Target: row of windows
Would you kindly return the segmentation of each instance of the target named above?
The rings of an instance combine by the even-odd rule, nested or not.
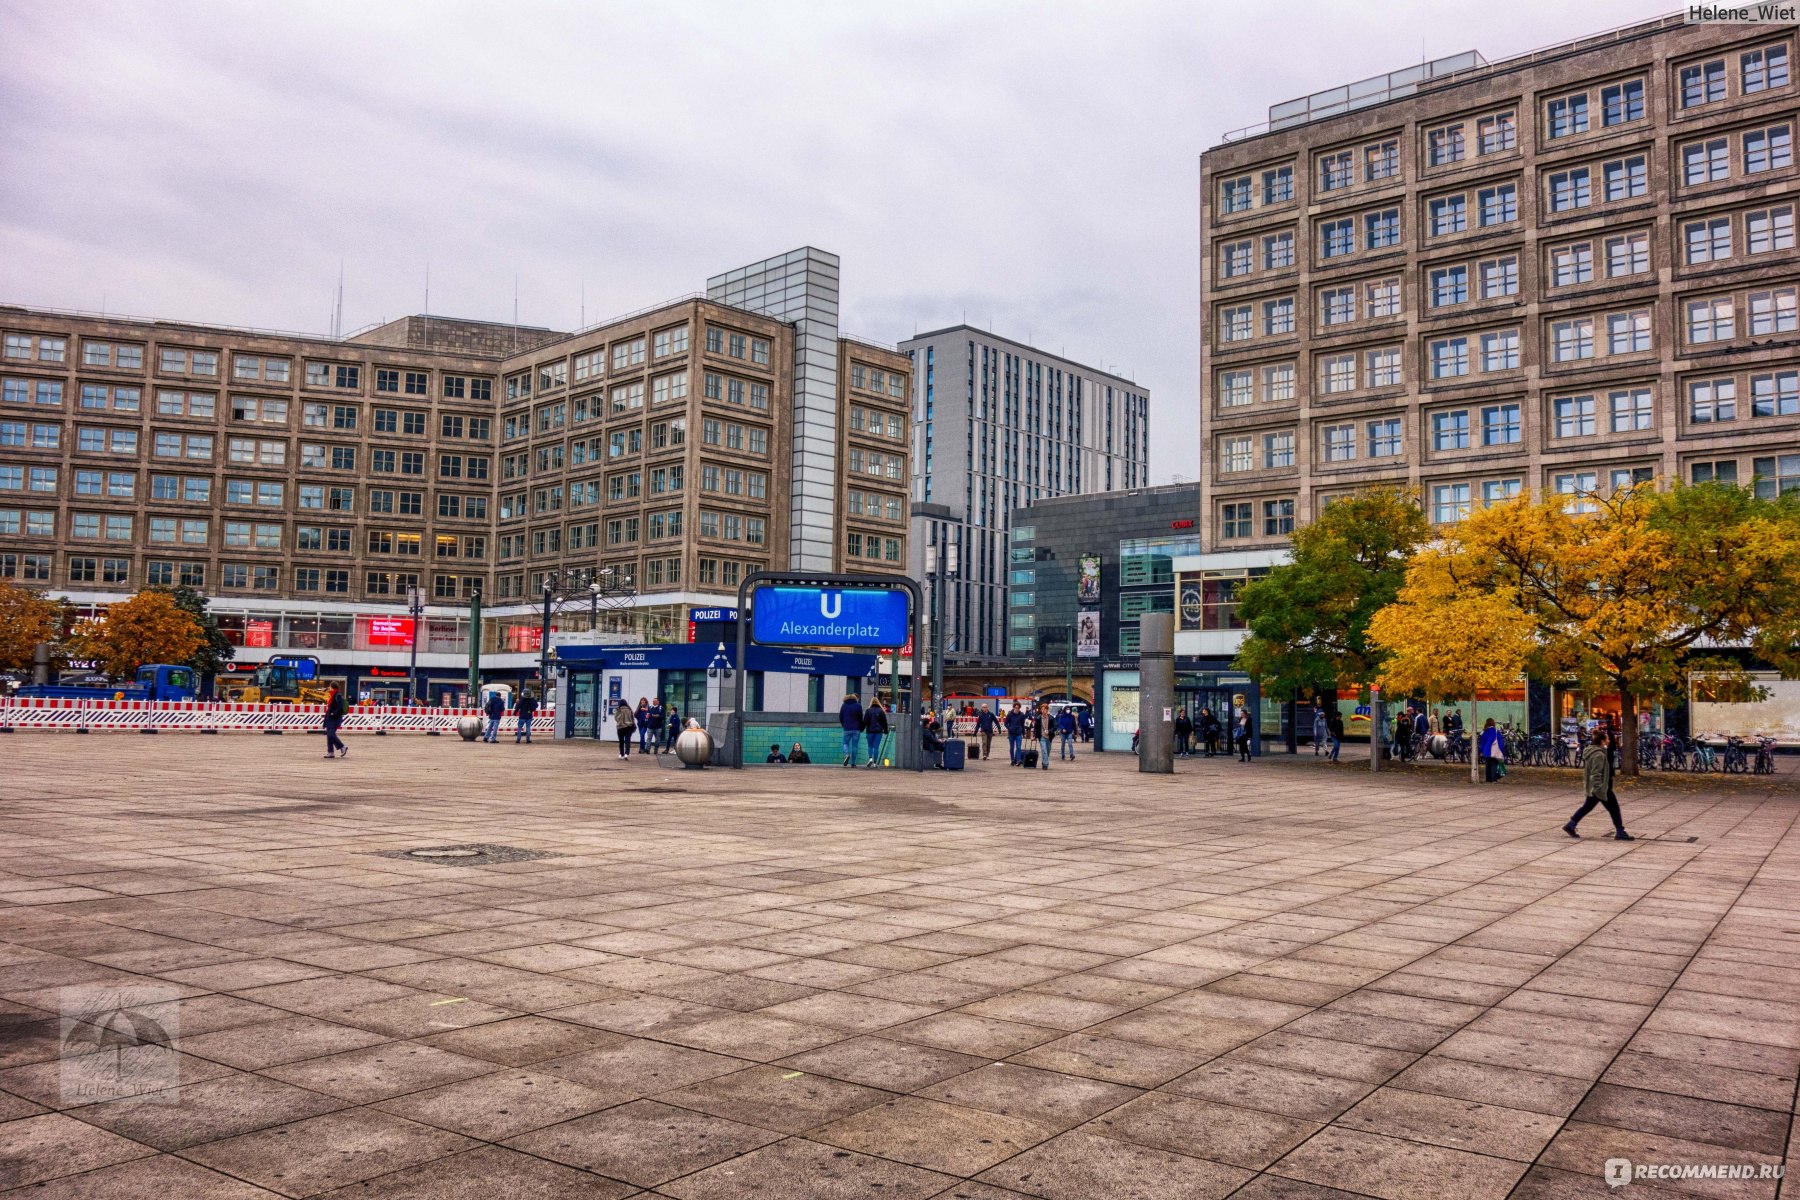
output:
[[[852,530],[845,534],[845,557],[849,559],[860,559],[877,560],[892,563],[900,562],[902,557],[902,541],[898,538],[867,534]]]
[[[647,389],[643,380],[614,386],[609,393],[596,393],[540,406],[533,412],[509,413],[502,417],[502,439],[510,441],[536,433],[542,434],[603,417],[614,418],[644,409]],[[770,406],[770,384],[708,373],[702,377],[705,397],[766,412]],[[655,376],[649,381],[648,396],[651,406],[687,401],[689,393],[688,375],[683,372]]]
[[[853,362],[850,369],[851,386],[856,389],[882,393],[898,400],[906,397],[906,376],[900,372],[890,372]]]

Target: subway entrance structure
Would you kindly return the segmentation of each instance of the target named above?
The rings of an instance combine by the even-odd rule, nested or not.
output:
[[[747,662],[754,648],[832,650],[892,651],[896,670],[899,651],[905,643],[921,647],[921,595],[917,584],[906,576],[881,574],[842,574],[790,571],[749,573],[738,591],[737,663]],[[758,747],[766,736],[785,748],[795,730],[838,730],[835,704],[821,705],[822,712],[771,711],[765,701],[763,712],[748,712],[745,672],[736,676],[735,702],[718,737],[723,765],[742,767],[747,763],[746,746]],[[896,707],[889,712],[893,764],[903,769],[924,769],[917,719],[902,719]],[[897,682],[890,695],[898,699]]]

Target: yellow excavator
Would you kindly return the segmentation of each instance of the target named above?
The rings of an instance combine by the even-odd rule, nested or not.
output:
[[[246,685],[236,697],[239,703],[280,703],[325,704],[329,697],[329,688],[322,684],[299,680],[297,669],[291,663],[265,663],[257,668]]]

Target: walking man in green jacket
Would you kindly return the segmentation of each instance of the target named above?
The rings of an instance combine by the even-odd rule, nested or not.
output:
[[[1636,840],[1624,829],[1620,808],[1612,789],[1613,769],[1608,734],[1599,730],[1584,752],[1581,760],[1584,780],[1585,801],[1562,829],[1572,838],[1580,838],[1577,828],[1581,820],[1597,805],[1603,805],[1614,823],[1614,839],[1621,841]]]

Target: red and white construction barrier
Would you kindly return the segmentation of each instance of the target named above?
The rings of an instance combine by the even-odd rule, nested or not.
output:
[[[0,697],[0,732],[57,731],[85,733],[94,732],[305,733],[322,729],[324,705],[88,700]],[[347,711],[341,733],[421,733],[442,735],[456,732],[457,721],[466,717],[487,720],[478,710],[413,706],[356,706]],[[540,709],[532,723],[533,733],[551,734],[555,714]],[[510,714],[501,721],[502,732],[514,733],[517,721]]]

